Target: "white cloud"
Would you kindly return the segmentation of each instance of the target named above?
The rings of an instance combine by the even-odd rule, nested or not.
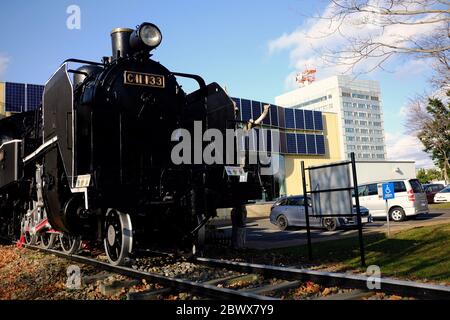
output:
[[[397,133],[392,133],[386,132],[386,138],[387,156],[388,160],[415,160],[417,168],[427,168],[434,167],[433,162],[428,154],[423,151],[423,146],[419,140],[414,136]]]
[[[3,55],[0,54],[0,78],[3,77],[3,76],[5,72],[9,62],[9,58],[7,56]]]
[[[346,17],[346,23],[340,25],[340,21],[333,20],[309,18],[303,24],[290,33],[286,33],[268,43],[269,54],[273,54],[282,51],[289,51],[290,64],[294,71],[288,77],[309,67],[316,67],[321,78],[331,75],[350,73],[369,73],[383,58],[369,58],[357,64],[357,68],[351,70],[348,65],[332,63],[329,59],[323,59],[331,52],[339,52],[340,57],[349,57],[356,60],[356,56],[343,53],[350,45],[349,39],[355,40],[369,38],[375,43],[381,43],[406,46],[411,40],[415,40],[432,33],[436,27],[435,23],[410,25],[396,24],[381,28],[373,24],[374,20],[371,14],[361,13]],[[426,68],[426,62],[411,57],[407,59],[392,58],[386,66],[392,71],[402,76],[411,71],[418,73]],[[333,16],[337,9],[332,3],[326,7],[321,16],[326,17]],[[409,23],[420,20],[430,19],[434,16],[430,14],[413,17],[405,17]],[[291,79],[286,79],[286,84],[291,87],[296,85]],[[377,0],[372,0],[368,4],[377,7]],[[372,54],[381,54],[383,49],[376,49]],[[338,29],[338,32],[331,32]]]

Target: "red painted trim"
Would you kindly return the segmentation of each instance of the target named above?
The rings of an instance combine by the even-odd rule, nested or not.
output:
[[[43,228],[48,224],[48,219],[45,219],[38,224],[37,225],[35,229],[36,233],[37,232]]]

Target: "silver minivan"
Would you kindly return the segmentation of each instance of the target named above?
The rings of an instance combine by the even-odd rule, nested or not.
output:
[[[421,183],[416,179],[404,179],[400,180],[395,180],[374,182],[369,184],[359,185],[358,190],[360,205],[369,209],[370,213],[373,218],[386,217],[386,202],[379,196],[382,183],[393,182],[394,186],[395,198],[388,201],[388,211],[390,215],[390,219],[394,221],[403,221],[408,217],[429,213],[429,211],[426,194],[423,189]]]

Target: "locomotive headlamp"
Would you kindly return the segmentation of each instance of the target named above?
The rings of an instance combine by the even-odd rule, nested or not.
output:
[[[130,44],[133,49],[137,50],[141,50],[146,48],[152,50],[159,46],[162,40],[162,36],[161,32],[157,26],[151,23],[143,23],[133,32],[130,38]]]

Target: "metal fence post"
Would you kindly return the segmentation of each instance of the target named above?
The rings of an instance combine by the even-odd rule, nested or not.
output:
[[[364,267],[366,266],[365,260],[364,243],[363,238],[362,225],[360,207],[358,190],[357,175],[356,168],[355,155],[353,151],[351,154],[351,160],[352,172],[354,189],[355,201],[356,208],[357,214],[358,232],[359,236],[360,256],[361,258],[361,266]]]
[[[302,180],[303,188],[305,215],[307,230],[307,236],[308,256],[309,260],[312,260],[312,252],[311,235],[310,230],[309,213],[308,198],[307,194],[306,181],[305,172],[304,161],[301,161]]]

